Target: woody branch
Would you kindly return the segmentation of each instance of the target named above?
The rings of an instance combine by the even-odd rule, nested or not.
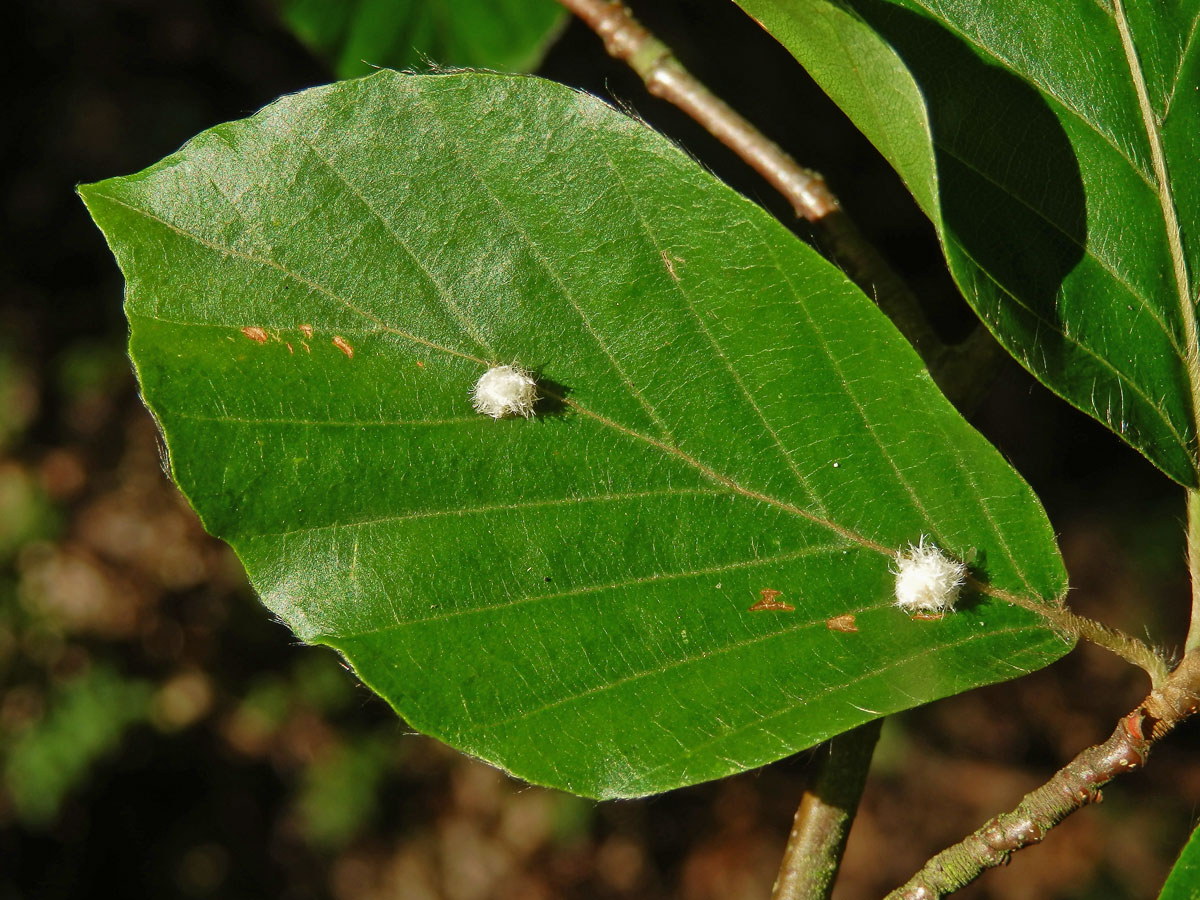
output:
[[[1013,852],[1040,842],[1055,825],[1077,810],[1099,800],[1101,788],[1115,778],[1144,765],[1153,745],[1200,708],[1200,654],[1188,654],[1160,687],[1153,690],[1139,706],[1121,719],[1111,736],[1102,744],[1085,749],[1042,786],[1026,795],[1014,810],[994,817],[962,841],[934,856],[904,885],[889,894],[886,900],[937,900],[965,886],[989,868],[1006,863]]]

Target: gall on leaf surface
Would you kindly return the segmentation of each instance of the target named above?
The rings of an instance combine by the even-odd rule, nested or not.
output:
[[[896,169],[938,231],[950,269],[965,297],[1004,346],[1047,387],[1103,423],[1183,485],[1197,486],[1197,443],[1187,367],[1187,318],[1195,312],[1200,253],[1200,0],[1153,2],[1117,0],[736,0],[790,51]]]
[[[539,79],[480,74],[414,76],[386,72],[286,97],[247,120],[217,126],[142,173],[82,187],[81,193],[126,273],[131,350],[145,398],[165,432],[173,475],[211,532],[233,545],[263,601],[305,640],[337,647],[363,679],[415,727],[532,782],[595,797],[646,795],[763,765],[876,717],[1045,666],[1070,648],[1035,612],[974,594],[940,621],[916,621],[894,606],[894,552],[923,535],[959,559],[972,552],[975,576],[1037,602],[1058,603],[1066,580],[1050,527],[1031,489],[937,391],[916,355],[864,294],[763,211],[712,177],[666,139],[594,98]],[[473,410],[470,389],[495,364],[522,365],[538,377],[534,415],[492,419]],[[793,611],[748,611],[765,590],[782,591]],[[826,623],[848,615],[857,630],[832,630]]]

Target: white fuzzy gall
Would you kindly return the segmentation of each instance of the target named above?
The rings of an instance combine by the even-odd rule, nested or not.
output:
[[[908,613],[942,613],[953,609],[965,580],[966,565],[950,557],[922,536],[916,545],[910,544],[906,550],[898,551],[895,560],[895,587],[896,605]]]
[[[521,416],[527,418],[532,416],[537,398],[536,383],[531,373],[517,366],[502,365],[490,368],[482,375],[473,388],[471,397],[474,408],[478,413],[498,419],[508,416]]]

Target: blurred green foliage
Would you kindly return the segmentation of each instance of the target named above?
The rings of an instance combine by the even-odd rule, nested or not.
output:
[[[297,802],[303,835],[311,843],[321,847],[340,848],[354,838],[371,817],[377,807],[380,787],[391,763],[397,760],[395,739],[382,734],[360,736],[357,740],[341,744],[306,768],[301,780]]]
[[[6,757],[3,769],[4,786],[21,820],[30,825],[45,825],[53,819],[66,795],[85,779],[97,759],[113,750],[127,727],[145,719],[153,689],[146,682],[123,678],[107,666],[96,665],[52,691],[48,697],[45,715],[13,734],[0,734]]]

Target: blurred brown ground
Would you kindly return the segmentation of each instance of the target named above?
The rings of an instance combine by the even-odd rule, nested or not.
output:
[[[178,897],[498,900],[502,898],[766,898],[796,803],[817,750],[746,775],[642,801],[599,804],[520,784],[405,728],[324,650],[302,648],[255,603],[230,552],[206,536],[162,474],[154,426],[140,405],[124,356],[119,274],[72,189],[76,183],[141,169],[211,124],[248,114],[277,96],[330,78],[280,26],[266,1],[51,0],[8,6],[7,109],[0,139],[3,225],[0,281],[0,898]],[[880,897],[935,851],[1018,799],[1089,742],[1101,740],[1147,688],[1136,670],[1086,646],[1034,676],[937,703],[887,722],[836,896],[840,900]],[[1046,393],[1013,365],[1003,369],[975,421],[1038,490],[1061,537],[1079,611],[1178,648],[1187,624],[1181,493],[1132,451]],[[960,335],[970,321],[946,279],[931,232],[892,175],[784,53],[725,0],[633,4],[699,74],[807,164],[826,172],[849,209],[931,303],[947,336]],[[1157,751],[1149,767],[1106,790],[1106,803],[1071,818],[1047,840],[959,896],[1013,900],[1153,898],[1195,818],[1200,789],[1196,729],[1187,726]],[[688,122],[648,97],[575,25],[550,54],[542,73],[623,101],[683,143],[714,171],[782,216],[786,206]]]

